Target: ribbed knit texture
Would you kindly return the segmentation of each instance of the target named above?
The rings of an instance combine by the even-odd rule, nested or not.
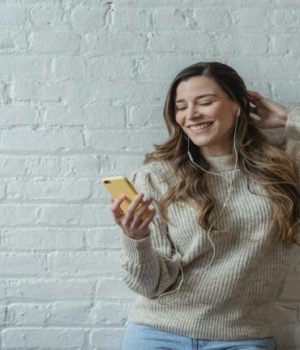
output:
[[[218,228],[230,229],[230,234],[211,234],[216,251],[212,264],[207,266],[212,258],[213,250],[208,238],[207,232],[198,225],[194,207],[181,203],[171,204],[168,213],[172,225],[164,225],[157,214],[151,226],[151,234],[143,240],[133,240],[122,234],[124,247],[122,257],[123,277],[129,288],[141,295],[131,309],[129,320],[186,336],[215,340],[228,340],[267,337],[272,335],[272,308],[282,289],[287,269],[289,250],[281,244],[269,239],[266,234],[270,218],[271,208],[269,200],[265,197],[257,195],[267,193],[262,188],[246,177],[237,168],[234,179],[234,190],[217,224]],[[168,162],[162,161],[148,164],[133,172],[130,178],[137,190],[157,200],[179,180]],[[300,163],[300,108],[293,108],[289,112],[285,129],[286,151]],[[216,207],[212,215],[213,220],[217,217],[227,196],[228,183],[220,176],[208,175],[208,188],[216,200]],[[232,176],[235,163],[233,155],[207,158],[212,166],[211,170],[228,177]],[[158,297],[162,294],[177,288],[182,277],[181,265],[183,269],[183,282],[179,291]]]

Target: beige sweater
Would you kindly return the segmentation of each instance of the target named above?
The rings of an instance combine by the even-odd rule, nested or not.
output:
[[[212,246],[209,242],[206,231],[198,225],[193,207],[185,204],[172,204],[169,210],[169,218],[174,225],[165,226],[157,216],[150,226],[151,234],[143,240],[133,240],[122,234],[123,246],[122,262],[123,276],[128,287],[140,295],[130,311],[129,321],[147,325],[186,336],[216,340],[226,340],[266,337],[272,335],[272,307],[281,292],[286,274],[289,252],[282,244],[271,242],[265,238],[270,215],[270,204],[266,198],[255,194],[265,191],[249,179],[250,193],[247,187],[247,179],[238,169],[234,181],[234,191],[217,223],[217,228],[230,228],[231,234],[211,235],[216,251],[212,264],[208,266],[213,253]],[[176,175],[167,162],[154,162],[143,166],[132,174],[131,179],[138,191],[157,199],[177,182]],[[300,108],[292,108],[289,113],[287,123],[284,131],[287,142],[286,151],[291,154],[300,162]],[[213,218],[218,214],[227,195],[228,184],[223,177],[211,175],[208,179],[209,189],[218,202]],[[233,155],[207,158],[212,165],[211,171],[221,172],[224,176],[232,176],[234,165]],[[182,278],[184,279],[178,291],[158,297],[159,295],[177,289]]]

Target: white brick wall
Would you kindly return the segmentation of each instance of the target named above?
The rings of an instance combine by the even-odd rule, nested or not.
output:
[[[120,232],[113,222],[107,195],[98,182],[103,175],[128,174],[141,163],[144,153],[152,149],[152,144],[160,142],[166,136],[161,113],[166,90],[173,76],[185,66],[201,60],[219,60],[234,66],[245,79],[249,88],[256,89],[286,105],[300,104],[299,60],[300,14],[299,0],[91,0],[0,0],[0,325],[0,349],[47,349],[118,350],[130,304],[135,297],[122,282],[119,264]],[[276,336],[282,350],[300,350],[300,249],[293,252],[288,278],[274,316],[277,320]]]

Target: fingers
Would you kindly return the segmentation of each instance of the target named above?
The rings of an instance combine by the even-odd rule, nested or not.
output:
[[[120,207],[121,204],[126,197],[126,196],[123,195],[123,196],[116,198],[117,199],[111,198],[112,205],[111,210],[116,221],[117,222],[119,222],[120,219],[124,214],[121,208]]]
[[[146,200],[140,208],[135,211],[134,216],[131,223],[131,228],[138,227],[145,218],[144,214],[145,214],[148,209],[148,207],[150,204],[152,200],[152,198],[150,198]]]
[[[251,100],[259,100],[263,98],[263,96],[257,92],[255,91],[247,90],[247,97]]]
[[[144,193],[139,193],[134,199],[128,207],[127,213],[125,214],[123,224],[132,227],[131,223],[136,217],[135,223],[140,219],[146,208],[150,203],[143,202]]]
[[[126,215],[125,214],[126,219],[128,219],[132,218],[133,214],[141,202],[144,195],[143,193],[139,193],[133,200],[128,207]]]
[[[148,218],[146,219],[145,220],[140,227],[140,229],[144,229],[145,228],[149,225],[155,215],[156,211],[157,210],[154,209],[150,210],[150,214]]]
[[[142,224],[145,228],[145,222],[150,222],[154,215],[155,210],[150,210],[148,206],[150,205],[153,198],[149,198],[145,201],[143,201],[144,194],[140,192],[133,200],[129,205],[125,214],[120,207],[122,202],[127,196],[121,196],[115,199],[111,198],[112,205],[111,210],[116,222],[121,226],[125,228],[134,229],[139,228]]]

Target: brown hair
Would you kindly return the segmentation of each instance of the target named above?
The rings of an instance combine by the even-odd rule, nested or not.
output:
[[[227,65],[217,62],[201,62],[192,65],[181,71],[174,79],[167,94],[164,107],[164,118],[170,137],[162,144],[154,145],[155,150],[145,155],[144,165],[153,161],[164,160],[169,161],[180,181],[161,197],[158,204],[163,221],[170,224],[167,209],[171,202],[178,201],[197,203],[197,216],[199,225],[208,231],[210,225],[210,217],[215,205],[214,201],[209,194],[204,171],[196,168],[191,164],[187,154],[187,138],[175,119],[175,108],[176,90],[179,83],[195,76],[205,76],[215,81],[240,108],[240,115],[237,122],[236,137],[236,148],[238,156],[238,167],[242,172],[264,188],[272,206],[272,215],[268,232],[271,235],[272,223],[276,222],[278,230],[277,240],[289,245],[293,243],[300,244],[297,240],[297,232],[300,222],[300,193],[297,187],[298,175],[295,160],[284,151],[284,143],[272,146],[266,136],[255,126],[249,122],[250,105],[247,96],[247,90],[244,82],[235,70]],[[193,158],[202,168],[209,170],[211,166],[195,145],[191,141],[190,150]],[[214,225],[211,232],[216,233],[228,232],[219,230]]]

